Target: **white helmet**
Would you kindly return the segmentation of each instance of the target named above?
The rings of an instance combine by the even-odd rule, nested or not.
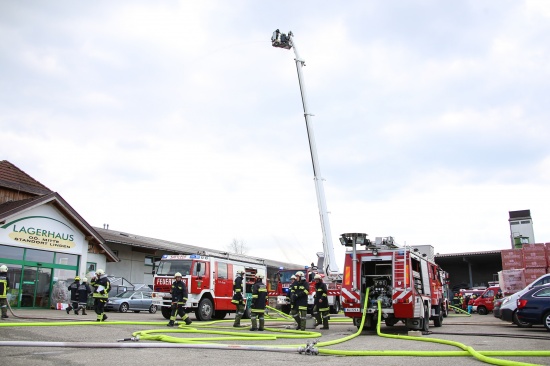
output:
[[[174,276],[175,277],[182,277],[182,274],[180,272],[176,272]]]
[[[296,279],[296,277],[297,276],[293,275],[289,278],[294,279]]]
[[[314,277],[314,279],[322,279],[322,276],[320,274],[316,274]]]
[[[243,275],[243,277],[246,273],[244,270],[237,270],[236,274],[239,275]]]
[[[257,274],[256,277],[258,279],[262,279],[265,277],[261,274]]]
[[[96,273],[97,277],[98,276],[105,274],[105,271],[102,269],[97,269],[95,273]]]
[[[299,272],[296,272],[295,276],[298,277],[304,277],[304,273],[301,271],[297,271]]]
[[[86,281],[87,283],[87,278],[86,277],[82,277],[81,280],[81,282],[85,283]]]
[[[6,272],[8,271],[8,267],[5,265],[1,265],[0,268],[0,272]]]

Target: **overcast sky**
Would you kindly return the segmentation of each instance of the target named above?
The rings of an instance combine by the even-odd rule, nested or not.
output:
[[[338,241],[339,233],[364,231],[371,237],[394,236],[399,244],[418,245],[431,244],[439,254],[510,248],[509,210],[531,209],[536,242],[550,242],[550,41],[550,1],[314,1],[131,1],[0,1],[0,155],[66,199],[92,225],[135,234],[223,250],[233,239],[245,241],[251,255],[308,265],[323,247],[311,161],[293,51],[271,47],[270,36],[276,28],[294,33],[297,48],[306,65],[303,71],[322,175],[338,264],[341,270],[344,252]]]

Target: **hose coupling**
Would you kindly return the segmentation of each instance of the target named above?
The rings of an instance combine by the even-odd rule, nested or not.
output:
[[[317,342],[318,341],[308,341],[305,347],[301,347],[297,350],[300,354],[311,355],[317,355],[319,354],[319,350],[315,346]]]
[[[140,340],[139,335],[137,336],[128,338],[118,339],[117,342],[124,342],[129,341],[138,342]]]

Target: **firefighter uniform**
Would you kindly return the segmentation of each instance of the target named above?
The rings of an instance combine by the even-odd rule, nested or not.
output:
[[[172,285],[171,292],[172,297],[171,310],[171,315],[170,320],[167,326],[174,326],[176,318],[176,312],[186,324],[186,325],[190,325],[192,322],[185,311],[184,306],[187,301],[188,297],[188,292],[187,287],[184,281],[182,281],[182,276],[179,272],[175,274],[175,280]]]
[[[300,271],[295,274],[296,278],[296,282],[292,286],[290,290],[291,296],[291,300],[292,308],[290,314],[295,320],[297,324],[296,329],[299,330],[305,331],[307,309],[308,303],[309,287],[309,283],[305,280],[303,272]]]
[[[87,277],[86,279],[85,277],[81,279],[81,282],[77,289],[78,297],[78,308],[74,311],[77,315],[79,310],[82,310],[82,315],[87,315],[86,311],[87,301],[88,298],[90,293],[92,293],[92,289],[90,287],[87,283]]]
[[[323,281],[321,276],[318,274],[314,276],[315,283],[315,287],[316,291],[314,299],[314,303],[313,314],[316,320],[315,326],[322,325],[324,326],[320,329],[329,329],[328,321],[330,317],[329,312],[330,308],[329,308],[327,292],[327,286]]]
[[[256,277],[256,282],[253,286],[252,291],[251,316],[251,326],[250,331],[264,331],[264,318],[266,305],[267,295],[267,290],[266,286],[262,281],[263,275],[258,274]],[[258,325],[257,320],[259,320],[259,328]]]
[[[0,268],[0,298],[1,318],[3,319],[8,318],[7,311],[7,295],[9,287],[9,281],[7,273],[8,269],[6,265],[2,265]]]
[[[92,286],[93,290],[94,306],[97,317],[96,321],[100,321],[99,322],[107,320],[107,317],[104,313],[104,309],[108,298],[108,294],[110,289],[110,282],[107,277],[106,273],[101,269],[96,270],[96,277],[92,278],[90,285]]]
[[[78,288],[80,285],[80,280],[79,276],[75,276],[73,284],[72,282],[68,287],[68,291],[70,292],[70,303],[68,307],[66,309],[67,314],[71,313],[69,312],[74,309],[74,313],[78,316],[78,310],[79,306],[78,303]]]
[[[243,271],[239,271],[236,278],[233,283],[233,291],[234,293],[231,301],[236,307],[235,321],[234,322],[233,327],[240,327],[240,320],[244,314],[245,308],[245,303],[243,299],[243,277],[246,273]]]

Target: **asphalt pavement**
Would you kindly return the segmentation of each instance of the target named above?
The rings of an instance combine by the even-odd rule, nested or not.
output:
[[[119,366],[142,365],[250,365],[259,366],[303,364],[334,365],[341,363],[345,365],[440,365],[451,363],[458,365],[481,365],[485,363],[470,356],[435,357],[437,351],[460,351],[458,347],[429,342],[385,338],[377,335],[375,331],[365,331],[353,339],[318,349],[353,351],[426,351],[434,357],[419,356],[369,356],[311,355],[301,354],[296,350],[307,343],[337,341],[356,333],[357,329],[341,315],[333,316],[329,330],[307,329],[321,334],[301,339],[280,338],[267,340],[223,340],[191,345],[198,348],[144,348],[148,345],[165,345],[169,343],[143,339],[137,342],[116,342],[121,339],[132,337],[133,332],[157,329],[161,334],[184,338],[199,337],[215,338],[222,335],[187,333],[168,333],[175,328],[166,327],[167,322],[160,313],[121,313],[109,312],[107,321],[103,323],[95,322],[95,314],[89,310],[87,316],[67,315],[65,311],[51,310],[15,310],[15,314],[21,318],[11,317],[0,322],[0,341],[39,342],[68,342],[87,347],[97,344],[119,345],[128,344],[135,348],[73,348],[67,344],[63,347],[26,345],[22,347],[0,345],[0,360],[10,360],[5,365],[13,366],[24,365],[96,365],[100,363]],[[432,334],[419,336],[417,340],[442,339],[459,342],[478,351],[499,350],[550,350],[550,333],[543,327],[521,328],[488,315],[474,314],[470,317],[450,316],[444,319],[443,326],[439,328],[429,327]],[[251,334],[247,326],[240,329],[231,328],[233,315],[227,317],[227,321],[205,329],[204,322],[196,321],[191,312],[192,326],[201,331],[221,330],[246,335]],[[550,366],[550,357],[494,357],[501,359]],[[277,330],[292,328],[291,323],[267,320],[266,325],[269,329],[261,335],[281,335]],[[398,324],[391,327],[381,326],[382,333],[407,335],[407,331],[403,325]],[[288,350],[278,351],[264,349],[276,345],[289,345]],[[249,346],[264,348],[257,350],[246,350],[239,348]],[[137,324],[117,324],[118,321],[143,323]],[[220,347],[221,349],[204,349],[199,347]],[[248,326],[250,321],[242,321],[242,325]],[[2,326],[10,323],[15,326]],[[93,321],[87,324],[83,320]]]

